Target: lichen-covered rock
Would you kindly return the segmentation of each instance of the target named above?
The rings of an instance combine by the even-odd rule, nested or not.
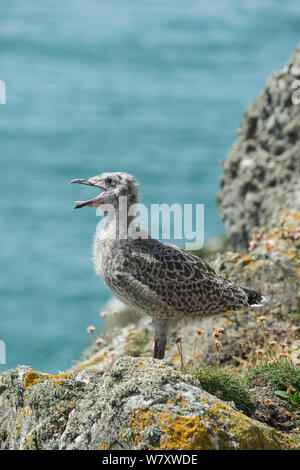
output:
[[[300,79],[300,45],[287,65],[282,71],[274,73],[266,83],[262,92],[256,101],[249,107],[239,128],[239,137],[233,146],[227,158],[223,163],[224,173],[221,179],[221,189],[217,197],[221,216],[224,221],[229,241],[234,250],[247,250],[252,235],[261,228],[270,229],[275,227],[283,209],[298,211],[300,210],[300,104],[293,103],[292,97],[297,91],[292,86],[296,79]]]
[[[186,450],[207,449],[296,449],[297,445],[293,438],[247,417],[230,406],[202,390],[191,376],[182,374],[167,362],[146,358],[125,357],[118,360],[109,371],[103,374],[96,371],[88,370],[51,376],[22,367],[3,373],[1,377],[0,416],[0,449],[7,449],[182,449]]]

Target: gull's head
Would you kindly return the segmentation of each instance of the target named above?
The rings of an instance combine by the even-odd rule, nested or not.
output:
[[[97,208],[104,204],[110,204],[118,208],[120,196],[126,196],[128,201],[128,206],[129,206],[138,202],[138,184],[133,176],[123,172],[114,172],[110,173],[106,172],[90,178],[84,179],[75,179],[70,182],[71,185],[75,183],[93,186],[100,189],[101,193],[94,198],[86,201],[76,201],[76,205],[73,209],[78,209],[87,206]]]

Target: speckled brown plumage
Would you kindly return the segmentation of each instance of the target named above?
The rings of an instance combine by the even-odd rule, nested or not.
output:
[[[244,307],[261,305],[264,299],[260,294],[237,285],[233,282],[217,274],[210,265],[198,257],[173,245],[152,238],[141,229],[139,238],[135,239],[130,236],[126,239],[112,237],[112,229],[123,216],[119,212],[119,195],[128,195],[129,199],[127,210],[134,203],[138,201],[138,187],[133,177],[125,173],[105,173],[96,177],[85,180],[75,180],[75,182],[97,186],[104,190],[104,195],[84,203],[80,201],[79,206],[88,205],[99,208],[103,202],[112,204],[116,209],[116,218],[109,218],[101,233],[96,234],[94,242],[94,259],[96,272],[101,276],[112,291],[121,301],[135,309],[153,317],[155,325],[155,344],[154,357],[164,358],[167,331],[179,322],[186,320],[224,313],[229,310],[236,310]],[[133,217],[130,217],[126,224],[132,223]]]

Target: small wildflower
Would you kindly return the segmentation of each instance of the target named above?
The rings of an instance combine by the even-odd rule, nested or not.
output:
[[[262,242],[267,251],[272,251],[272,249],[273,249],[275,245],[273,240],[267,240],[263,242]]]
[[[260,356],[264,354],[264,350],[262,349],[257,349],[256,352],[257,355]]]
[[[289,357],[287,353],[280,352],[282,353],[279,354],[279,358],[288,358]]]
[[[270,399],[266,399],[265,402],[266,405],[269,406],[273,405],[273,403]]]
[[[204,331],[200,329],[196,329],[196,333],[199,337],[200,336],[204,333]]]
[[[285,343],[280,343],[280,347],[284,350],[287,346],[287,344]]]
[[[100,338],[96,338],[98,339],[94,342],[99,346],[103,344],[103,340]]]
[[[277,343],[277,341],[273,340],[269,342],[270,347],[271,346],[275,346]]]
[[[103,317],[107,317],[108,316],[108,312],[106,311],[104,311],[100,313],[100,316]]]
[[[224,330],[224,328],[220,328],[216,329],[212,335],[214,338],[218,339],[223,332]]]
[[[95,327],[91,325],[92,326],[87,327],[87,332],[89,333],[93,333],[95,331]]]
[[[265,231],[263,228],[259,230],[259,234],[262,235]]]
[[[175,342],[177,344],[178,344],[182,342],[182,338],[180,337],[176,339]]]
[[[252,238],[254,239],[252,240],[259,240],[260,239],[260,235],[258,234],[253,234]]]
[[[274,359],[273,359],[268,362],[270,365],[274,365],[278,362]]]
[[[286,391],[287,391],[288,394],[293,394],[297,391],[296,390],[294,387],[290,386],[289,386]]]
[[[270,335],[269,331],[265,331],[264,333],[264,337],[266,337],[266,338],[270,336]]]
[[[115,310],[111,312],[111,315],[116,316],[118,315],[118,311]]]
[[[259,316],[261,317],[258,317],[257,321],[259,322],[263,322],[262,323],[266,320],[266,317],[262,316]]]

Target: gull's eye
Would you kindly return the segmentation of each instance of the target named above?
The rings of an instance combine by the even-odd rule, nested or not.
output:
[[[105,183],[108,185],[110,185],[112,182],[112,178],[108,177],[105,179]]]

